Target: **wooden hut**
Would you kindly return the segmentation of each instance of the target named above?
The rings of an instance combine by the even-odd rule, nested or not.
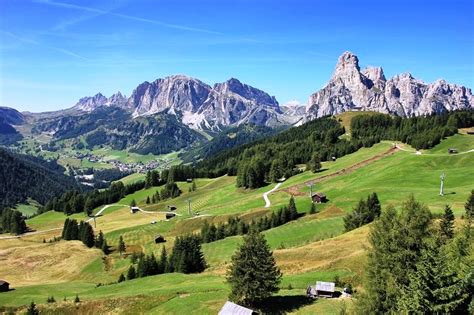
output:
[[[156,237],[155,235],[155,242],[156,244],[161,243],[162,243],[166,242],[165,238],[161,235],[157,235]]]
[[[458,153],[457,149],[455,148],[449,148],[448,151],[449,154],[453,154]]]
[[[166,215],[165,215],[167,220],[172,218],[176,216],[176,214],[174,213],[166,213]]]
[[[311,197],[313,203],[323,203],[327,202],[327,198],[325,194],[324,193],[316,192],[317,193],[313,193]]]
[[[333,282],[327,282],[317,281],[315,289],[316,291],[316,296],[319,297],[326,297],[330,298],[334,297],[335,291],[335,283]]]

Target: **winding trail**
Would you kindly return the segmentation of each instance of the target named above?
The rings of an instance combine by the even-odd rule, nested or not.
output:
[[[271,203],[268,197],[268,195],[276,190],[280,187],[282,183],[277,183],[274,188],[269,191],[264,193],[263,196],[264,201],[265,199],[265,208],[269,208],[271,205]]]

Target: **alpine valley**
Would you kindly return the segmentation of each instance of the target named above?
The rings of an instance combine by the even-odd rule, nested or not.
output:
[[[440,80],[426,84],[407,73],[386,78],[382,68],[368,67],[361,69],[357,56],[347,51],[340,56],[328,84],[308,97],[306,105],[295,101],[281,104],[268,93],[233,78],[213,86],[182,74],[141,83],[127,96],[120,91],[108,97],[100,93],[85,97],[59,111],[33,113],[0,106],[0,314],[382,314],[474,314],[474,96],[469,88]],[[98,16],[77,18],[90,24],[99,19],[141,22],[178,33],[182,27],[120,13],[54,1],[38,1],[57,9],[82,10]],[[54,47],[23,39],[25,43],[58,52]]]

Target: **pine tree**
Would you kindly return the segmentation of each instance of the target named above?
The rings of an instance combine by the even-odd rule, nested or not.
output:
[[[168,261],[167,252],[165,246],[163,246],[160,258],[159,265],[158,273],[160,274],[164,273],[168,271],[168,265],[167,267]]]
[[[232,301],[246,305],[252,305],[261,301],[269,297],[274,293],[278,292],[282,274],[276,265],[275,260],[268,244],[263,235],[255,231],[252,231],[244,237],[244,242],[233,256],[231,265],[228,270],[227,275],[227,281],[231,286],[231,293],[229,297]]]
[[[370,249],[368,255],[368,260],[366,270],[366,281],[364,285],[365,293],[361,295],[357,305],[357,313],[400,313],[399,306],[403,291],[411,284],[408,275],[417,271],[417,265],[421,261],[422,252],[426,247],[427,242],[432,235],[430,231],[431,214],[428,208],[415,200],[411,195],[403,205],[399,215],[393,206],[389,206],[375,222],[372,227],[369,237]]]
[[[147,195],[146,204],[150,204],[151,200],[150,202],[150,197],[148,196]]]
[[[62,239],[67,240],[71,239],[70,238],[69,231],[69,226],[70,222],[69,218],[66,218],[64,224],[62,232]]]
[[[435,238],[431,238],[426,247],[422,252],[420,259],[416,266],[416,270],[407,275],[410,281],[407,289],[403,290],[401,299],[399,301],[399,309],[404,313],[445,314],[454,314],[469,296],[464,287],[463,283],[458,277],[455,270],[449,265],[445,250],[445,246],[442,246],[442,241]]]
[[[311,203],[311,207],[309,213],[310,214],[315,214],[316,212],[316,207],[314,203]]]
[[[95,239],[94,232],[92,227],[89,223],[85,222],[83,224],[82,241],[87,247],[91,248],[93,247],[95,243]]]
[[[197,189],[195,181],[193,179],[192,187],[192,191],[196,191]]]
[[[123,252],[124,254],[126,250],[126,246],[122,236],[120,236],[119,240],[118,249],[121,256],[122,256]]]
[[[452,210],[448,204],[447,206],[446,204],[444,213],[442,218],[440,222],[440,232],[443,238],[449,239],[453,238],[454,234],[454,220],[455,218]]]
[[[290,214],[290,220],[296,220],[298,217],[298,212],[296,206],[295,201],[293,196],[291,196],[288,207]]]
[[[151,203],[154,204],[156,203],[156,199],[155,196],[157,194],[155,194],[151,196],[153,197],[152,198]]]
[[[130,202],[130,207],[135,207],[137,205],[135,199],[132,199],[131,204]]]
[[[381,213],[381,205],[377,195],[374,191],[372,194],[368,196],[367,202],[367,206],[369,213],[369,219],[370,221],[365,223],[368,223],[379,217]]]
[[[74,300],[74,303],[79,303],[80,301],[80,299],[77,293],[76,296]]]
[[[135,267],[132,265],[131,265],[128,270],[127,275],[127,280],[132,280],[136,278],[136,274]]]
[[[473,220],[474,218],[474,190],[472,190],[470,195],[465,205],[466,216],[468,220]]]
[[[152,187],[152,176],[150,171],[148,171],[146,175],[145,182],[145,189],[147,189],[151,187]]]
[[[36,308],[36,304],[32,301],[27,310],[26,314],[29,315],[38,315],[39,313],[38,309]]]
[[[99,233],[96,239],[95,243],[95,247],[97,248],[102,249],[103,245],[105,238],[104,240],[104,235],[102,231],[99,231]]]
[[[124,277],[123,273],[121,273],[118,279],[118,283],[122,282],[126,280],[125,275]]]
[[[101,247],[102,252],[106,255],[108,255],[110,252],[109,246],[108,245],[106,239],[104,239],[104,240]]]
[[[318,153],[314,153],[312,156],[312,157],[309,164],[312,172],[315,173],[321,170],[321,159],[319,154]]]

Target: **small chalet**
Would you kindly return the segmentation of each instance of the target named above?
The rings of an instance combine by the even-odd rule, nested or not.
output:
[[[141,209],[137,208],[139,207],[134,206],[130,207],[130,213],[134,214],[135,213]]]
[[[457,149],[455,148],[449,148],[448,151],[449,154],[453,154],[458,153]]]
[[[307,296],[312,298],[321,297],[327,298],[331,298],[335,296],[335,283],[331,282],[327,282],[317,281],[316,286],[308,286],[307,291]]]
[[[187,180],[187,183],[192,183],[193,181],[193,179],[191,178],[187,178],[186,182]]]
[[[325,194],[323,193],[315,192],[317,193],[312,194],[311,198],[313,203],[323,203],[327,202],[327,198]]]
[[[9,283],[3,280],[0,280],[0,292],[5,292],[9,291]]]
[[[166,242],[165,238],[161,235],[157,235],[155,238],[155,242],[156,244],[161,243],[162,243]]]
[[[166,213],[166,215],[165,215],[167,220],[172,218],[176,216],[176,214],[174,213]]]
[[[334,156],[331,157],[332,161],[336,161],[337,158]]]
[[[474,135],[474,130],[468,130],[467,133],[469,135]]]
[[[178,207],[171,205],[169,205],[167,206],[170,211],[175,211],[177,208]]]
[[[252,310],[244,307],[229,301],[227,301],[219,312],[218,315],[248,315],[257,314]]]

